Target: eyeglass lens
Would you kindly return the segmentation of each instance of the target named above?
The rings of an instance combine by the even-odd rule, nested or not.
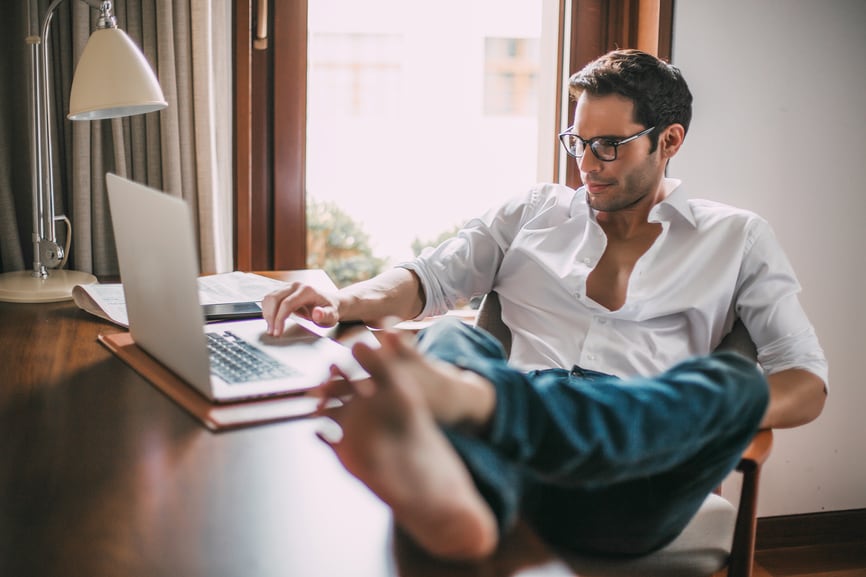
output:
[[[617,147],[604,139],[593,140],[589,142],[590,148],[597,158],[607,161],[611,161],[615,159],[617,155]],[[570,154],[579,158],[585,154],[586,143],[575,135],[569,134],[563,135],[563,143]]]

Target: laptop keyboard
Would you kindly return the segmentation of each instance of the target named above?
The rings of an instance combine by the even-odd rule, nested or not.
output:
[[[229,331],[221,333],[206,332],[212,372],[230,384],[267,380],[299,374],[294,369],[282,364]]]

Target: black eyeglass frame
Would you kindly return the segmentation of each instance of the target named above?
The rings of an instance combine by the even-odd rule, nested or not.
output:
[[[618,156],[618,147],[624,144],[626,144],[652,132],[657,127],[653,126],[641,131],[631,136],[616,140],[610,138],[605,136],[600,136],[585,140],[578,135],[571,132],[575,126],[572,125],[563,132],[558,135],[561,144],[569,156],[580,160],[585,154],[585,149],[590,149],[595,157],[602,162],[611,162],[616,160]],[[580,141],[583,145],[584,152],[578,155],[572,152],[566,142],[565,138],[574,138]],[[603,158],[596,149],[596,144],[602,142],[607,146],[613,146],[613,158]]]

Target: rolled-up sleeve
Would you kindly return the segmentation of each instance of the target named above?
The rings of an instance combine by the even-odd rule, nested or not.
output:
[[[815,332],[799,300],[800,286],[792,267],[769,225],[760,218],[751,222],[750,236],[742,266],[737,298],[737,314],[742,320],[757,347],[759,363],[768,374],[795,368],[809,371],[828,383],[829,371],[826,357]]]
[[[537,190],[533,189],[528,194],[519,196],[477,218],[471,220],[452,238],[435,247],[426,248],[417,258],[397,265],[417,273],[425,294],[425,306],[417,318],[443,314],[456,306],[461,299],[467,299],[485,294],[494,288],[494,283],[503,257],[511,242],[537,200]]]

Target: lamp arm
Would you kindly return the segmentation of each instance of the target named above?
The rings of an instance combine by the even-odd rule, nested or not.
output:
[[[66,249],[57,242],[55,228],[57,218],[54,200],[54,160],[52,154],[52,141],[50,120],[52,113],[47,42],[55,10],[64,0],[53,0],[42,19],[39,36],[28,36],[27,42],[31,47],[32,90],[31,107],[31,151],[32,155],[31,176],[33,191],[33,276],[37,278],[48,278],[47,269],[62,266],[66,261],[69,242]],[[81,0],[92,8],[100,10],[99,28],[116,27],[115,19],[111,14],[111,3],[106,0],[100,0],[98,8],[87,0]],[[68,235],[72,234],[67,224]]]
[[[39,35],[28,35],[27,42],[30,46],[30,67],[31,71],[29,103],[30,107],[31,153],[31,180],[33,223],[32,233],[33,251],[33,267],[32,276],[38,278],[47,278],[47,271],[41,259],[41,247],[45,235],[43,215],[44,211],[43,202],[44,195],[42,177],[43,168],[41,127],[42,123],[42,108],[41,103],[42,95],[41,72],[40,60],[41,56],[40,39]]]

